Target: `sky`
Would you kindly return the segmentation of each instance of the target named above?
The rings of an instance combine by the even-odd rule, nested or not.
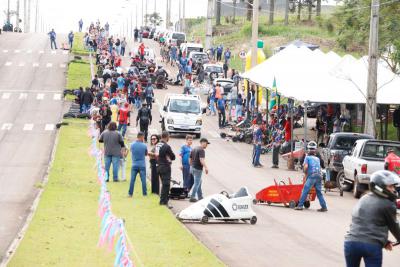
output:
[[[31,2],[31,30],[34,30],[35,12],[36,2],[39,1],[39,8],[38,10],[39,16],[38,29],[42,24],[45,29],[53,28],[59,33],[65,33],[72,30],[76,32],[78,25],[78,21],[82,18],[84,22],[84,28],[89,26],[90,22],[95,21],[99,18],[103,26],[107,20],[111,26],[111,30],[118,32],[127,25],[131,26],[131,17],[133,28],[136,24],[136,9],[138,14],[137,24],[139,27],[142,23],[142,1],[144,11],[147,2],[147,13],[152,13],[156,5],[156,11],[160,13],[163,18],[165,18],[166,10],[166,0],[72,0],[26,0]],[[207,8],[207,0],[186,0],[186,17],[193,17],[206,16]],[[179,0],[171,0],[172,4],[171,13],[171,18],[173,22],[177,21],[179,17]],[[7,9],[7,0],[0,0],[0,22],[6,21],[6,16],[2,11]],[[17,0],[11,0],[11,10],[16,10],[16,4]],[[22,18],[22,13],[24,0],[20,0],[20,12]]]

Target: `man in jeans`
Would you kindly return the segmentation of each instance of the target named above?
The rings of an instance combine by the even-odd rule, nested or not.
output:
[[[143,196],[147,196],[146,177],[146,162],[145,164],[147,153],[148,155],[147,147],[144,143],[144,133],[140,131],[137,135],[137,140],[131,144],[130,150],[131,150],[132,159],[131,178],[128,196],[131,197],[133,196],[135,180],[137,175],[139,174],[141,179]]]
[[[260,163],[261,147],[263,140],[263,134],[261,126],[262,122],[258,122],[258,124],[256,128],[254,129],[253,138],[253,152],[252,163],[254,167],[258,168],[264,166]]]
[[[304,201],[305,202],[310,190],[315,187],[316,192],[321,208],[316,211],[323,212],[327,212],[327,206],[322,193],[321,190],[322,185],[321,180],[322,180],[321,173],[321,161],[316,155],[317,144],[313,141],[310,141],[307,146],[308,151],[308,155],[305,157],[303,167],[306,175],[306,179],[298,205],[295,209],[298,210],[303,210]]]
[[[187,135],[186,138],[186,144],[184,144],[181,148],[179,156],[181,157],[181,161],[182,165],[181,167],[183,178],[183,186],[186,192],[189,192],[191,188],[193,185],[193,180],[191,179],[190,166],[190,156],[192,148],[191,147],[193,141],[193,137],[191,135]]]
[[[115,122],[110,122],[107,129],[100,135],[99,140],[100,143],[104,143],[104,156],[106,175],[106,182],[110,181],[109,180],[109,174],[111,163],[113,166],[113,181],[118,183],[118,175],[121,153],[121,148],[125,147],[123,139],[121,134],[117,131],[117,126]]]
[[[158,165],[158,172],[162,182],[162,186],[160,198],[160,205],[166,205],[169,209],[173,207],[168,205],[171,179],[171,165],[172,161],[176,158],[169,144],[168,145],[169,137],[169,132],[164,131],[161,136],[161,142],[157,144],[156,149],[156,157],[158,157],[157,163]]]
[[[202,180],[202,173],[204,168],[205,173],[208,174],[208,168],[205,161],[205,149],[207,148],[208,144],[210,144],[207,139],[204,138],[200,139],[200,144],[201,145],[195,148],[191,151],[190,159],[191,171],[193,175],[194,179],[194,184],[192,190],[190,201],[191,202],[195,202],[202,199],[203,198],[201,186]],[[196,200],[196,196],[197,194],[197,198]]]

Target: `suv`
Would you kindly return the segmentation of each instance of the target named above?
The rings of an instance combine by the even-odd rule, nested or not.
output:
[[[205,109],[202,108],[200,96],[196,95],[171,94],[167,94],[164,100],[164,104],[160,112],[161,121],[160,121],[162,130],[171,133],[190,133],[194,134],[197,138],[201,138],[202,122],[202,114],[205,113]]]
[[[370,135],[364,134],[356,133],[338,132],[340,133],[333,133],[329,136],[326,147],[324,144],[320,144],[321,150],[321,156],[326,164],[326,169],[330,171],[330,181],[336,181],[337,186],[341,186],[342,182],[338,181],[343,178],[343,166],[342,162],[344,157],[350,153],[353,147],[355,142],[360,139],[374,139],[374,137]],[[350,190],[347,188],[343,188],[343,190]]]
[[[343,162],[343,171],[344,175],[341,179],[340,183],[348,187],[353,186],[353,193],[355,198],[359,198],[362,194],[364,192],[368,190],[368,185],[370,181],[370,175],[376,171],[384,169],[384,164],[388,149],[393,149],[398,156],[400,153],[400,142],[377,140],[357,140],[350,155],[344,157]]]

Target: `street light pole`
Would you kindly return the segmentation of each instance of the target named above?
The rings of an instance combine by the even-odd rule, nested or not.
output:
[[[38,14],[39,10],[39,0],[36,0],[35,15],[35,33],[37,33],[39,29],[38,27],[40,26],[38,24],[39,22]]]
[[[27,20],[27,32],[30,32],[31,20],[31,4],[32,0],[28,0],[28,5]]]
[[[10,23],[10,0],[8,0],[7,13],[7,22]]]
[[[15,25],[17,29],[18,32],[19,30],[19,25],[20,21],[19,23],[20,17],[20,0],[17,0],[16,15],[16,25]]]
[[[369,62],[368,75],[367,94],[365,114],[365,124],[364,133],[369,134],[375,137],[376,135],[376,123],[377,101],[377,72],[378,50],[378,38],[379,16],[379,10],[380,0],[372,0],[371,7],[370,31],[369,42]]]
[[[254,0],[253,3],[253,7],[252,26],[252,36],[251,43],[252,41],[251,56],[251,66],[254,67],[257,65],[257,48],[258,34],[259,14],[259,0]]]

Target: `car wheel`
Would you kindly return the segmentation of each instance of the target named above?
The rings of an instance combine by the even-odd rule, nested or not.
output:
[[[201,219],[201,223],[203,224],[207,224],[208,222],[208,218],[209,220],[208,216],[203,216]]]
[[[362,191],[360,189],[360,184],[359,184],[357,176],[356,175],[354,179],[353,192],[353,196],[358,199],[359,198],[361,197],[362,193]]]
[[[351,191],[351,184],[345,181],[345,178],[344,171],[341,171],[337,174],[336,178],[336,182],[337,186],[339,189],[340,190],[348,192]]]
[[[293,200],[292,199],[289,203],[289,208],[294,209],[296,206],[296,202]]]
[[[250,219],[250,223],[253,225],[256,224],[257,220],[257,218],[258,217],[254,216]]]

